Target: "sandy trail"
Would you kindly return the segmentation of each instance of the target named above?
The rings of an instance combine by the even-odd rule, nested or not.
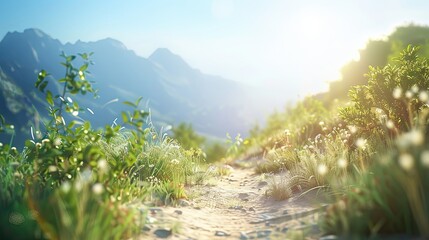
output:
[[[317,239],[321,236],[317,226],[318,214],[313,211],[321,207],[321,199],[314,193],[310,193],[303,196],[296,196],[284,201],[274,201],[265,195],[271,181],[262,176],[254,174],[253,168],[235,168],[229,176],[218,177],[216,184],[201,186],[193,186],[189,191],[194,195],[188,206],[174,207],[164,207],[154,210],[150,216],[157,220],[156,227],[145,233],[142,239],[160,239],[154,234],[154,230],[163,227],[167,229],[174,229],[177,225],[177,231],[173,230],[173,234],[167,238],[171,239],[284,239],[288,235],[305,231],[307,239]],[[309,213],[305,217],[300,213]]]

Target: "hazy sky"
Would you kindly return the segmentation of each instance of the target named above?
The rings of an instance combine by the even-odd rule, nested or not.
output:
[[[9,31],[21,31],[26,28],[37,27],[63,42],[92,41],[108,37],[118,39],[141,56],[148,57],[157,47],[165,47],[180,55],[192,66],[205,72],[256,85],[273,87],[291,98],[326,89],[328,80],[338,79],[340,66],[357,56],[358,49],[363,47],[369,38],[379,38],[387,35],[398,25],[411,22],[419,24],[429,24],[429,1],[420,0],[317,0],[290,1],[286,0],[170,0],[110,0],[0,0],[0,37]]]

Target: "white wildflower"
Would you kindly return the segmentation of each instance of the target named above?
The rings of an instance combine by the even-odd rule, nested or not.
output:
[[[321,126],[323,126],[325,123],[322,121],[320,121],[319,124]]]
[[[97,183],[92,186],[92,190],[94,194],[99,195],[102,193],[103,193],[104,189],[103,185],[101,183]]]
[[[347,166],[347,160],[343,158],[340,158],[337,162],[338,166],[341,168],[346,168]]]
[[[418,93],[419,89],[420,88],[416,85],[414,85],[411,87],[411,91],[414,93]]]
[[[104,159],[102,159],[97,162],[97,166],[100,172],[102,173],[106,173],[108,171],[109,165],[108,167],[108,162]]]
[[[407,153],[404,153],[399,156],[399,164],[404,170],[408,171],[412,169],[414,165],[414,159],[412,155]]]
[[[356,126],[352,125],[347,127],[349,128],[349,129],[351,133],[352,134],[356,133],[358,129],[357,128]]]
[[[405,97],[410,99],[411,98],[413,97],[413,92],[408,90],[407,90],[405,94]]]
[[[386,127],[389,129],[393,129],[395,126],[393,121],[392,120],[388,120],[386,123]]]
[[[57,167],[53,165],[51,165],[48,167],[48,171],[51,172],[56,172],[57,171]]]
[[[364,150],[365,149],[367,144],[367,140],[363,138],[358,138],[355,143],[355,145],[359,148]]]
[[[60,138],[56,138],[53,143],[55,145],[53,146],[57,146],[61,145],[62,141]]]
[[[395,87],[397,88],[394,88],[393,92],[393,96],[395,99],[399,99],[402,95],[402,89],[399,87]]]
[[[427,91],[421,91],[419,94],[419,100],[422,102],[427,102],[429,99],[429,95]]]
[[[72,114],[74,116],[78,116],[79,112],[77,111],[73,111]]]
[[[63,193],[68,193],[70,191],[71,187],[71,186],[70,182],[66,181],[67,182],[62,183],[60,188]]]
[[[397,145],[401,148],[406,148],[412,145],[417,146],[422,145],[424,142],[424,136],[422,132],[418,130],[414,129],[402,135],[397,138]]]
[[[325,175],[327,173],[328,169],[326,165],[324,164],[320,164],[319,166],[318,164],[317,172],[321,175]]]

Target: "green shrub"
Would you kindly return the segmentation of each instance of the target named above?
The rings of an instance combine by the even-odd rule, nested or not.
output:
[[[417,57],[417,48],[409,47],[402,54],[396,65],[388,65],[383,68],[370,68],[368,85],[363,85],[355,88],[350,94],[354,105],[342,109],[341,114],[345,121],[357,128],[357,136],[365,135],[372,139],[367,146],[378,147],[376,154],[365,157],[367,161],[356,175],[351,175],[347,182],[336,188],[343,196],[332,206],[328,210],[323,225],[327,232],[348,236],[375,236],[379,234],[405,233],[425,237],[429,237],[429,196],[427,190],[429,186],[429,180],[427,172],[429,167],[428,138],[427,139],[429,109],[427,109],[429,84],[429,65],[426,59]],[[379,146],[386,146],[384,150]]]
[[[429,163],[428,140],[424,141],[423,133],[420,129],[399,136],[395,148],[390,148],[387,153],[379,154],[367,171],[346,183],[351,187],[345,192],[345,196],[341,198],[332,206],[328,209],[323,228],[328,232],[343,235],[368,235],[402,233],[407,233],[412,235],[429,236],[429,192],[429,174],[428,176]],[[417,142],[417,138],[423,140]]]
[[[340,115],[348,124],[356,126],[361,133],[368,135],[376,132],[380,133],[386,137],[394,136],[400,133],[409,131],[415,124],[421,111],[427,108],[429,85],[429,64],[427,59],[419,58],[417,54],[419,48],[410,46],[404,50],[395,65],[390,64],[382,68],[371,68],[367,75],[368,79],[368,84],[354,87],[349,94],[353,105],[344,108],[340,110]]]

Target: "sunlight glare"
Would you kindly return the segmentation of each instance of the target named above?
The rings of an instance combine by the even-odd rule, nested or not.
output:
[[[322,34],[328,30],[328,21],[327,17],[320,11],[311,10],[303,12],[298,16],[297,26],[302,36],[308,39],[309,38],[313,39],[322,36]]]

